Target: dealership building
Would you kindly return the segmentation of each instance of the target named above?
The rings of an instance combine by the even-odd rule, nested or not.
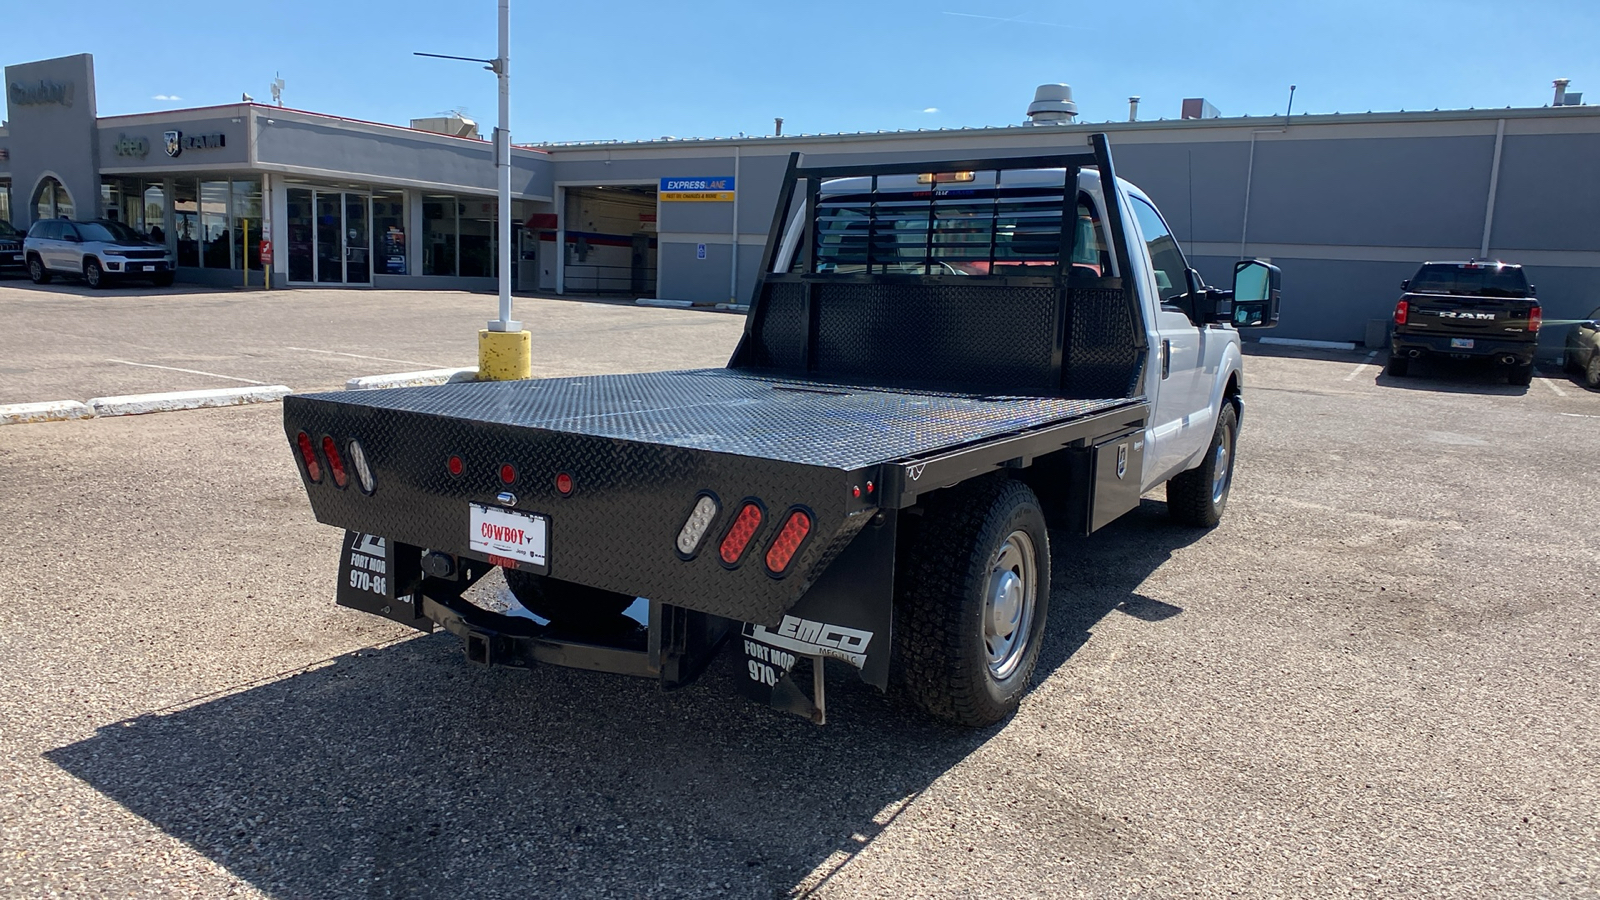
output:
[[[1109,123],[1077,123],[1059,94],[1042,93],[1028,123],[1002,127],[630,142],[550,143],[513,148],[513,288],[524,293],[641,297],[709,304],[749,301],[787,158],[798,151],[807,165],[1021,156],[1079,150],[1091,132],[1109,132],[1119,173],[1155,198],[1191,263],[1212,283],[1224,283],[1238,257],[1269,258],[1284,271],[1285,299],[1280,336],[1360,342],[1371,320],[1388,316],[1402,281],[1425,259],[1495,258],[1525,264],[1551,319],[1579,317],[1600,303],[1600,108],[1566,103],[1530,108],[1223,118],[1201,100],[1184,104],[1197,117]],[[394,126],[255,103],[99,118],[92,57],[79,55],[6,67],[6,125],[0,129],[0,215],[22,229],[41,216],[114,217],[168,245],[176,255],[179,280],[220,285],[263,284],[262,239],[269,241],[271,285],[493,290],[497,260],[494,146],[455,120]],[[1020,85],[1018,109],[996,114],[1024,121],[1027,96]]]

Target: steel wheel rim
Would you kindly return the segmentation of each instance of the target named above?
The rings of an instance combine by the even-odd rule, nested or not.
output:
[[[1029,639],[1038,593],[1037,560],[1035,544],[1026,532],[1019,530],[1010,533],[991,563],[984,594],[983,629],[990,673],[998,680],[1006,679],[1019,668],[1028,651]]]
[[[1219,504],[1227,494],[1231,477],[1231,453],[1234,436],[1232,427],[1224,427],[1215,452],[1212,493],[1212,504]]]

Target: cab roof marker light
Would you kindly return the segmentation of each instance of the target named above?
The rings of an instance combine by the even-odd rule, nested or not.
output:
[[[683,558],[688,559],[695,555],[720,509],[717,499],[709,494],[701,494],[681,529],[676,541],[676,549]]]

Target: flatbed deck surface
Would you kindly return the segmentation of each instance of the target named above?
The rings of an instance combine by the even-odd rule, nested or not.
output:
[[[765,377],[742,370],[706,369],[638,374],[593,376],[508,382],[486,382],[368,391],[301,395],[308,399],[420,414],[642,442],[849,470],[923,455],[1139,404],[1139,398],[1076,399],[931,393]]]

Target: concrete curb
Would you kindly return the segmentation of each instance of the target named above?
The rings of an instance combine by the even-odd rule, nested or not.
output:
[[[61,421],[93,417],[96,413],[87,405],[77,401],[64,400],[58,401],[24,403],[0,405],[0,425],[19,424],[53,421]]]
[[[359,377],[349,379],[345,386],[345,390],[364,390],[433,385],[476,381],[478,372],[477,367],[462,367]]]
[[[648,298],[638,298],[635,302],[638,306],[673,308],[692,308],[694,305],[692,301],[684,300],[671,300]]]
[[[1351,350],[1357,349],[1357,344],[1353,342],[1267,337],[1259,338],[1259,343],[1269,345],[1290,346],[1320,349]]]
[[[88,404],[97,416],[116,416],[193,409],[232,406],[277,401],[291,393],[291,389],[283,384],[254,387],[213,389],[149,394],[127,395],[91,399]]]

